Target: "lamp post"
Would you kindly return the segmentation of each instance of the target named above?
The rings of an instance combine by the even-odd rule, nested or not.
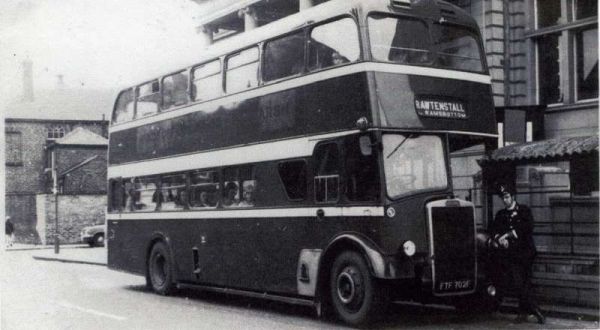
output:
[[[54,196],[55,216],[54,242],[54,253],[58,255],[60,250],[59,246],[58,225],[58,180],[56,164],[55,150],[53,150],[52,154],[52,168],[53,186],[52,191]]]

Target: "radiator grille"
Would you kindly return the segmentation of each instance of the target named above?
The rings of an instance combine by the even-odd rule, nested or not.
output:
[[[475,233],[473,213],[473,206],[460,206],[458,207],[432,207],[430,213],[431,236],[432,263],[434,294],[441,295],[459,294],[471,292],[475,289],[476,269],[476,252]]]

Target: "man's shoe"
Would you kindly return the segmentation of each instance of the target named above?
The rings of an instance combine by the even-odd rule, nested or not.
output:
[[[545,324],[545,317],[541,312],[539,308],[536,308],[533,312],[533,314],[536,318],[539,324]]]

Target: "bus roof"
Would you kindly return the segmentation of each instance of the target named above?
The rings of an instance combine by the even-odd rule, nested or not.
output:
[[[241,50],[264,41],[293,31],[304,26],[320,22],[337,16],[350,15],[356,10],[363,13],[375,11],[388,12],[421,17],[428,17],[436,21],[442,20],[468,26],[474,29],[478,28],[475,20],[460,8],[444,1],[436,0],[409,0],[415,3],[410,6],[394,7],[392,3],[405,1],[391,0],[331,0],[308,9],[246,32],[240,33],[219,41],[205,48],[195,62],[185,67],[181,67],[165,73],[165,75],[212,60],[237,50]],[[239,3],[247,6],[261,0],[246,0]],[[217,13],[202,21],[207,22],[211,19],[217,19]],[[139,83],[144,83],[157,78],[157,76],[153,76]],[[223,10],[231,10],[236,6],[229,6]]]

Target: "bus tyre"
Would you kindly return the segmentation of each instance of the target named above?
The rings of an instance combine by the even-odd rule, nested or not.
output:
[[[340,254],[335,260],[332,267],[329,284],[331,304],[336,316],[342,321],[353,326],[359,326],[368,323],[377,309],[376,284],[369,271],[366,261],[358,252],[348,251]]]
[[[175,290],[175,285],[172,277],[173,265],[169,251],[165,243],[161,242],[157,242],[152,248],[148,262],[148,275],[147,282],[152,290],[161,295],[171,295]]]

